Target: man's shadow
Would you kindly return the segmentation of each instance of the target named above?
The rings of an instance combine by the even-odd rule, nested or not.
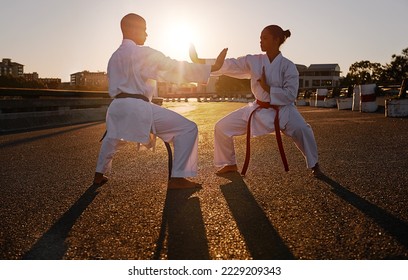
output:
[[[205,227],[202,215],[199,198],[191,196],[200,189],[199,188],[191,189],[168,190],[164,207],[160,232],[153,259],[161,259],[162,251],[167,247],[167,259],[174,260],[206,260],[210,259],[208,245],[208,241],[206,237]],[[166,243],[166,234],[167,236],[167,245]]]
[[[231,172],[221,176],[228,179],[232,182],[220,186],[222,192],[240,231],[245,240],[248,249],[253,259],[263,260],[272,259],[286,260],[295,258],[291,251],[286,245],[270,221],[249,190],[246,184],[238,172]]]
[[[98,194],[98,190],[101,185],[91,185],[73,205],[58,219],[48,231],[44,233],[40,239],[32,246],[30,250],[23,255],[22,259],[41,260],[58,260],[63,258],[67,250],[67,245],[65,241],[70,231],[77,220],[92,202]]]
[[[390,213],[383,209],[352,192],[347,189],[327,176],[323,174],[318,178],[326,183],[332,188],[331,191],[335,194],[370,218],[374,221],[387,232],[391,235],[401,244],[408,250],[408,224],[404,221],[396,217]],[[399,258],[397,255],[395,258]]]
[[[70,126],[57,131],[52,131],[48,133],[21,139],[8,141],[3,143],[0,143],[0,148],[14,147],[19,145],[23,145],[32,142],[47,138],[56,136],[74,131],[79,130],[90,127],[99,125],[103,122],[95,122],[95,123],[76,125],[72,127]],[[4,133],[0,132],[0,135],[14,134],[12,133]],[[41,128],[37,129],[31,129],[28,131],[33,131],[42,129],[44,128]]]

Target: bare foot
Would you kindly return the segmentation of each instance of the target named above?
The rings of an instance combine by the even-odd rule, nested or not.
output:
[[[322,176],[323,174],[318,163],[316,163],[316,164],[312,169],[312,175],[317,178]]]
[[[200,184],[190,181],[184,178],[173,177],[169,179],[168,185],[168,189],[185,189],[196,188],[200,187]]]
[[[97,172],[95,172],[95,174],[93,182],[94,185],[102,185],[108,181],[108,177],[107,177],[101,173]]]
[[[231,172],[236,172],[238,169],[236,164],[232,165],[227,165],[220,169],[216,172],[216,175],[219,175]]]

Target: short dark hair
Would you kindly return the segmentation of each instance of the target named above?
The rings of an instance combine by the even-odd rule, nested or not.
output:
[[[290,30],[286,30],[284,31],[280,26],[276,25],[270,25],[266,27],[265,26],[264,30],[267,30],[271,35],[280,39],[280,44],[283,44],[287,38],[291,36],[291,34]]]

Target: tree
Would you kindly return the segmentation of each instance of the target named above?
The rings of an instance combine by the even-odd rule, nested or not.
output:
[[[379,81],[382,74],[385,68],[379,63],[373,63],[367,60],[364,61],[356,62],[350,66],[349,71],[346,77],[347,81],[353,84],[360,84],[375,83]]]
[[[372,63],[369,61],[364,61],[356,62],[350,66],[349,71],[346,76],[342,81],[341,85],[346,86],[358,84],[370,83],[393,84],[401,84],[404,79],[408,77],[408,47],[402,50],[401,55],[392,54],[392,61],[388,63],[383,66],[378,63]]]
[[[248,79],[239,79],[226,76],[222,75],[223,76],[220,76],[218,81],[216,84],[216,91],[220,93],[223,92],[247,91],[250,91],[250,80]]]
[[[382,74],[381,77],[381,81],[386,83],[390,83],[401,84],[404,79],[408,77],[408,48],[402,50],[402,55],[392,55],[392,60],[390,64],[386,64],[385,69]]]

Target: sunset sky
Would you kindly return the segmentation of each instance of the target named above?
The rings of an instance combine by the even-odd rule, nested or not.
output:
[[[60,78],[64,81],[69,81],[71,73],[87,70],[92,71],[106,71],[106,65],[113,51],[118,47],[122,40],[119,23],[124,15],[131,12],[139,14],[146,19],[148,37],[146,44],[175,59],[188,60],[188,51],[189,41],[194,43],[200,56],[205,57],[215,57],[223,47],[229,47],[228,57],[236,57],[248,54],[260,53],[259,42],[260,33],[265,26],[272,24],[280,25],[284,29],[291,29],[292,35],[281,48],[282,54],[298,64],[339,63],[343,76],[347,73],[350,65],[356,61],[367,60],[384,64],[390,62],[393,54],[401,54],[402,50],[408,47],[408,0],[345,0],[341,1],[319,0],[302,1],[286,0],[139,0],[0,0],[0,58],[10,58],[15,62],[23,64],[25,73],[37,72],[40,77]]]

